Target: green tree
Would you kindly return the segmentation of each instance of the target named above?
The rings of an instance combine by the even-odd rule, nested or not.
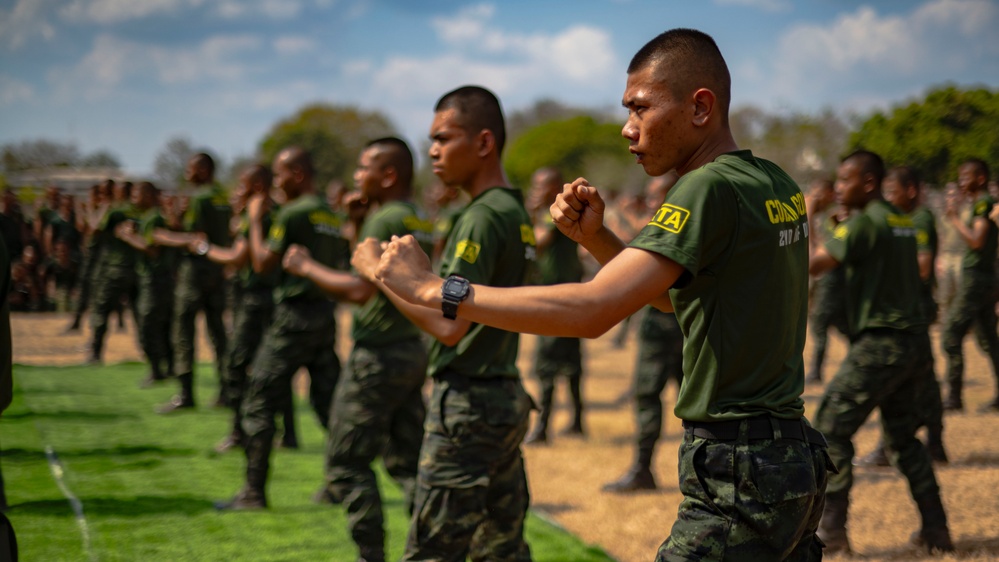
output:
[[[906,165],[915,167],[927,183],[941,185],[955,178],[957,168],[961,162],[970,157],[981,158],[992,166],[999,165],[999,97],[999,91],[984,88],[962,89],[952,84],[930,89],[924,99],[894,106],[888,113],[878,112],[867,118],[849,140],[849,149],[865,148],[880,154],[889,166]]]
[[[391,121],[379,112],[366,112],[353,107],[318,103],[305,106],[289,117],[275,124],[261,141],[259,147],[260,156],[265,161],[271,161],[281,149],[294,145],[299,146],[311,152],[316,173],[315,177],[316,187],[321,190],[334,178],[350,184],[357,156],[368,141],[384,136],[397,134]]]
[[[621,124],[597,121],[592,115],[578,115],[567,119],[546,122],[530,128],[515,139],[507,149],[504,163],[507,174],[514,185],[523,188],[529,187],[531,175],[540,167],[553,166],[559,169],[567,181],[583,175],[594,185],[614,191],[637,191],[646,182],[641,168],[635,165],[633,158],[627,150],[628,142],[621,137]]]

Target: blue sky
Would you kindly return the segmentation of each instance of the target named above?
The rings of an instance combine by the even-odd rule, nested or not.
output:
[[[545,97],[584,107],[619,109],[627,62],[636,50],[659,32],[675,27],[694,27],[713,35],[727,58],[733,77],[733,104],[753,104],[769,111],[815,111],[824,108],[861,113],[911,99],[944,82],[999,89],[999,0],[936,0],[867,2],[847,0],[508,0],[504,1],[418,0],[0,0],[0,143],[39,138],[76,142],[84,153],[107,148],[135,175],[151,172],[155,156],[169,139],[181,135],[227,159],[252,153],[272,124],[309,102],[324,101],[384,112],[416,150],[426,137],[434,103],[441,93],[470,82],[494,89],[509,114]]]

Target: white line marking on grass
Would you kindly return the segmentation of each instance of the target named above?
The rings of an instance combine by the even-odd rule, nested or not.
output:
[[[60,490],[69,502],[74,512],[76,520],[81,532],[83,544],[84,553],[88,559],[96,562],[97,558],[91,549],[89,529],[86,518],[84,515],[82,502],[74,495],[65,482],[65,470],[62,464],[51,445],[45,445],[45,452],[50,469],[55,480]]]

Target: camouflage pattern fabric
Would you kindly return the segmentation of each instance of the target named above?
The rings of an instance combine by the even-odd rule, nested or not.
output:
[[[848,328],[846,314],[846,291],[845,268],[839,267],[821,276],[815,281],[814,300],[809,321],[809,325],[814,343],[812,368],[817,372],[821,370],[824,360],[828,343],[828,332],[833,327],[842,334],[848,334]]]
[[[422,389],[426,377],[427,359],[426,345],[420,338],[377,347],[355,345],[334,395],[332,410],[337,413],[331,420],[326,470],[330,493],[341,500],[347,512],[348,528],[363,557],[370,561],[384,558],[384,519],[377,478],[370,464],[380,455],[387,470],[403,490],[408,510],[412,513],[425,413]]]
[[[918,348],[926,344],[924,335],[891,330],[867,330],[853,341],[839,371],[829,383],[814,419],[814,426],[824,434],[829,444],[829,454],[838,473],[830,476],[827,492],[830,496],[847,497],[853,484],[852,460],[854,456],[852,437],[865,422],[875,407],[880,408],[882,430],[891,461],[907,479],[912,496],[917,502],[925,498],[938,497],[939,491],[928,452],[916,436],[920,418],[917,408],[917,362],[923,357]]]
[[[669,380],[674,380],[678,388],[682,381],[683,336],[674,314],[662,312],[652,307],[648,307],[644,315],[638,332],[639,342],[637,360],[635,371],[635,395],[638,453],[638,461],[641,466],[650,467],[656,443],[662,433],[663,411],[662,393]]]
[[[550,416],[554,395],[557,376],[566,376],[572,400],[575,419],[581,420],[583,407],[581,393],[582,364],[581,343],[578,338],[570,338],[538,336],[534,364],[534,376],[538,380],[541,393],[539,407],[539,424],[546,427]]]
[[[300,367],[305,366],[310,374],[310,403],[322,427],[328,427],[332,398],[340,373],[340,362],[335,352],[336,332],[333,301],[305,299],[280,302],[275,308],[273,321],[266,332],[260,349],[251,366],[248,383],[242,406],[243,416],[242,427],[247,443],[247,484],[263,494],[269,466],[269,458],[276,430],[274,417],[291,399],[291,379]]]
[[[686,430],[679,452],[679,481],[683,499],[670,535],[659,549],[656,562],[692,561],[804,561],[821,560],[821,542],[814,536],[823,510],[828,458],[824,447],[793,439],[748,440],[748,422],[740,424],[740,437],[735,441],[719,441],[696,437],[691,430]]]
[[[139,275],[138,298],[136,305],[136,313],[138,317],[140,343],[151,365],[153,373],[158,376],[171,376],[173,372],[173,348],[171,339],[172,319],[174,300],[174,283],[172,278],[155,275]]]
[[[991,360],[994,375],[999,383],[999,337],[997,337],[997,319],[995,311],[996,293],[996,278],[994,273],[987,273],[965,268],[962,272],[961,284],[955,299],[948,310],[942,337],[942,346],[947,358],[946,380],[951,391],[950,399],[960,402],[964,371],[964,361],[962,349],[962,341],[973,325],[979,346]]]
[[[519,380],[510,378],[474,379],[448,373],[435,376],[425,426],[425,436],[421,451],[414,514],[403,560],[408,562],[421,561],[462,562],[466,560],[515,561],[531,561],[530,549],[523,538],[523,525],[529,503],[529,494],[519,445],[526,434],[532,402]]]
[[[239,432],[241,427],[241,406],[247,384],[248,372],[249,367],[260,347],[266,329],[270,326],[274,312],[274,305],[271,289],[262,290],[238,290],[238,298],[234,309],[231,348],[227,368],[222,379],[222,395],[226,404],[232,405],[235,412],[234,426]]]
[[[91,357],[100,359],[108,326],[108,319],[112,311],[117,310],[121,305],[122,297],[126,297],[135,315],[136,276],[133,265],[117,266],[109,264],[102,264],[99,277],[95,279],[97,283],[91,315],[91,323],[93,331],[93,338],[91,342]]]
[[[225,306],[225,282],[220,268],[208,267],[200,260],[189,257],[182,260],[179,269],[174,305],[174,367],[177,375],[186,375],[193,374],[196,335],[195,330],[195,320],[199,311],[204,311],[205,320],[209,338],[214,348],[217,374],[221,378],[225,370],[227,338],[222,318]]]

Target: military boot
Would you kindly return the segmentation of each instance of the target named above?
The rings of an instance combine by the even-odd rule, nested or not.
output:
[[[849,543],[846,526],[848,508],[849,504],[848,496],[841,494],[832,495],[826,494],[825,504],[821,520],[816,533],[819,538],[825,545],[823,553],[827,555],[836,554],[851,554],[852,550]]]
[[[927,437],[926,446],[931,458],[935,463],[946,464],[949,462],[947,455],[942,442],[942,430],[928,430]]]
[[[244,486],[234,497],[227,501],[215,503],[216,509],[223,511],[231,511],[263,509],[267,507],[265,490],[269,463],[270,448],[267,442],[271,437],[262,438],[258,436],[254,438],[249,437],[245,438],[245,449],[247,461],[246,482]]]
[[[943,552],[951,552],[955,550],[948,529],[945,512],[940,497],[936,495],[932,497],[917,499],[917,503],[922,521],[921,529],[913,533],[909,540],[914,544],[923,547],[930,553]]]
[[[615,481],[609,482],[602,487],[603,491],[614,493],[626,493],[635,491],[650,490],[655,490],[657,486],[649,465],[642,463],[635,463],[622,477]]]
[[[186,409],[193,409],[195,406],[193,394],[193,374],[187,373],[177,376],[181,386],[181,391],[168,402],[157,409],[157,413],[163,414],[167,414]]]
[[[947,389],[947,398],[943,399],[942,407],[944,411],[963,411],[962,391],[963,383],[958,380],[949,378],[946,383]]]

